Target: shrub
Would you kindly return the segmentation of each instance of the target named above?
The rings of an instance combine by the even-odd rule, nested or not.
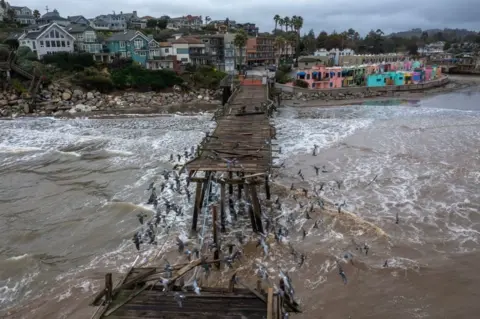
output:
[[[158,70],[154,71],[145,69],[135,64],[134,64],[122,69],[116,69],[111,71],[111,78],[114,85],[119,89],[132,88],[143,90],[159,90],[183,83],[183,80],[176,75],[175,72],[168,70]]]
[[[221,80],[227,75],[225,72],[218,71],[212,66],[199,66],[192,76],[192,79],[196,87],[211,89],[219,86]]]
[[[27,90],[21,82],[17,79],[13,79],[12,82],[12,86],[17,93],[20,94],[27,92]]]
[[[105,76],[101,75],[91,75],[87,76],[83,76],[81,77],[76,81],[78,85],[90,90],[95,89],[103,93],[110,92],[114,87],[113,83],[111,79]]]
[[[46,64],[52,64],[56,66],[61,70],[72,71],[79,68],[79,66],[83,67],[87,67],[94,66],[95,62],[92,54],[88,53],[77,53],[59,52],[54,54],[48,55],[43,56],[43,62]]]
[[[295,79],[294,85],[302,88],[308,88],[309,86],[307,82],[303,80],[299,79],[297,79],[296,81]]]
[[[291,65],[285,64],[283,64],[279,66],[277,70],[282,72],[285,73],[290,73],[292,70]]]
[[[8,58],[9,54],[9,50],[5,48],[1,47],[0,48],[0,61],[6,61]]]

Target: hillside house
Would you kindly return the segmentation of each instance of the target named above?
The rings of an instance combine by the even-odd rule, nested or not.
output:
[[[31,25],[36,23],[35,19],[33,15],[33,11],[27,7],[17,6],[11,6],[11,7],[15,12],[15,21],[23,25]]]
[[[67,19],[71,22],[69,23],[75,24],[79,24],[90,25],[90,21],[83,16],[82,15],[78,15],[76,16],[68,16]]]
[[[96,32],[91,26],[83,24],[71,24],[64,29],[75,38],[75,51],[86,52],[94,54],[95,53],[99,53],[103,52],[103,48],[102,44],[98,41]]]
[[[20,46],[28,46],[37,56],[39,60],[45,55],[60,52],[74,52],[74,44],[75,38],[62,27],[55,23],[52,23],[47,25],[36,26],[25,31],[18,39]]]
[[[169,29],[176,30],[183,28],[190,29],[200,29],[203,25],[203,21],[202,16],[196,16],[188,15],[186,16],[178,17],[170,19],[167,25],[168,30]]]
[[[149,44],[151,39],[146,36],[142,32],[133,30],[127,30],[125,31],[116,33],[106,40],[108,49],[109,49],[111,54],[118,55],[125,58],[129,58],[145,67],[148,57],[150,49]]]
[[[51,12],[48,12],[40,17],[37,21],[37,24],[42,25],[54,23],[60,26],[66,26],[71,23],[70,22],[69,20],[60,16],[59,12],[55,9]]]
[[[96,30],[122,31],[130,27],[146,28],[146,20],[139,18],[136,10],[131,13],[126,13],[120,12],[120,14],[115,13],[111,14],[97,16],[91,23],[92,27]]]

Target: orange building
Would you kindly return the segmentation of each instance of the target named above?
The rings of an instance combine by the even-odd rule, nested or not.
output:
[[[266,65],[275,63],[275,53],[274,38],[272,37],[258,36],[256,37],[248,38],[246,46],[247,61],[246,61],[248,65],[259,64]]]

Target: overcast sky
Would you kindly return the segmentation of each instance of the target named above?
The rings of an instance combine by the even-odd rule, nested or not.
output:
[[[38,1],[32,0],[19,0],[19,2],[10,1],[10,5],[24,5],[34,9],[38,9],[43,15],[46,11],[45,4],[52,10],[56,8],[64,18],[70,15],[83,15],[88,18],[103,14],[122,11],[127,12],[137,11],[139,16],[147,15],[157,17],[164,15],[168,15],[172,17],[191,14],[196,15],[209,16],[213,19],[225,19],[226,17],[239,23],[246,22],[256,23],[262,31],[271,31],[274,27],[273,16],[277,14],[284,16],[301,15],[304,20],[304,33],[313,28],[316,34],[323,29],[329,32],[334,30],[342,31],[351,27],[363,34],[367,33],[371,29],[381,28],[385,33],[409,30],[413,28],[463,28],[480,31],[480,0],[362,0],[337,0],[333,1],[315,0],[241,0],[237,1],[205,0],[185,0],[181,1],[163,0],[139,0],[135,1],[119,0],[75,0],[71,1],[59,0]]]

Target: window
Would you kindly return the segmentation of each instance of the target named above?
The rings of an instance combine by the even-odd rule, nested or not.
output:
[[[135,49],[141,49],[143,46],[143,40],[141,39],[135,39],[134,41],[134,45]]]
[[[61,41],[56,41],[56,43],[57,47],[61,47]]]
[[[44,41],[40,41],[40,46],[43,47],[44,47]]]
[[[121,57],[126,58],[127,54],[126,56],[126,52],[121,52]]]
[[[177,53],[178,54],[189,54],[189,50],[186,48],[178,48],[176,49]]]
[[[341,77],[341,73],[339,71],[337,74],[337,77]]]
[[[146,56],[146,52],[145,51],[141,51],[140,53],[139,51],[139,56]]]
[[[311,79],[310,78],[310,74],[307,74],[306,77],[307,80]]]
[[[32,41],[33,50],[36,50],[36,42],[34,41]]]
[[[51,41],[51,45],[52,47],[56,47],[56,42],[55,41]]]
[[[70,47],[70,41],[67,41],[67,47]]]
[[[49,38],[49,37],[48,33],[46,36],[45,34],[45,38]]]
[[[55,30],[55,38],[59,38],[60,36],[59,37],[59,32]]]
[[[62,34],[60,34],[60,38],[64,38],[64,35]]]
[[[66,46],[65,41],[61,41],[61,46],[64,47]]]
[[[120,41],[119,44],[120,48],[125,48],[125,41]]]
[[[50,47],[50,41],[45,41],[46,45],[46,47]]]
[[[165,53],[169,53],[169,49],[167,48],[165,48]]]
[[[50,32],[50,37],[53,38],[55,37],[55,34],[53,30]]]

